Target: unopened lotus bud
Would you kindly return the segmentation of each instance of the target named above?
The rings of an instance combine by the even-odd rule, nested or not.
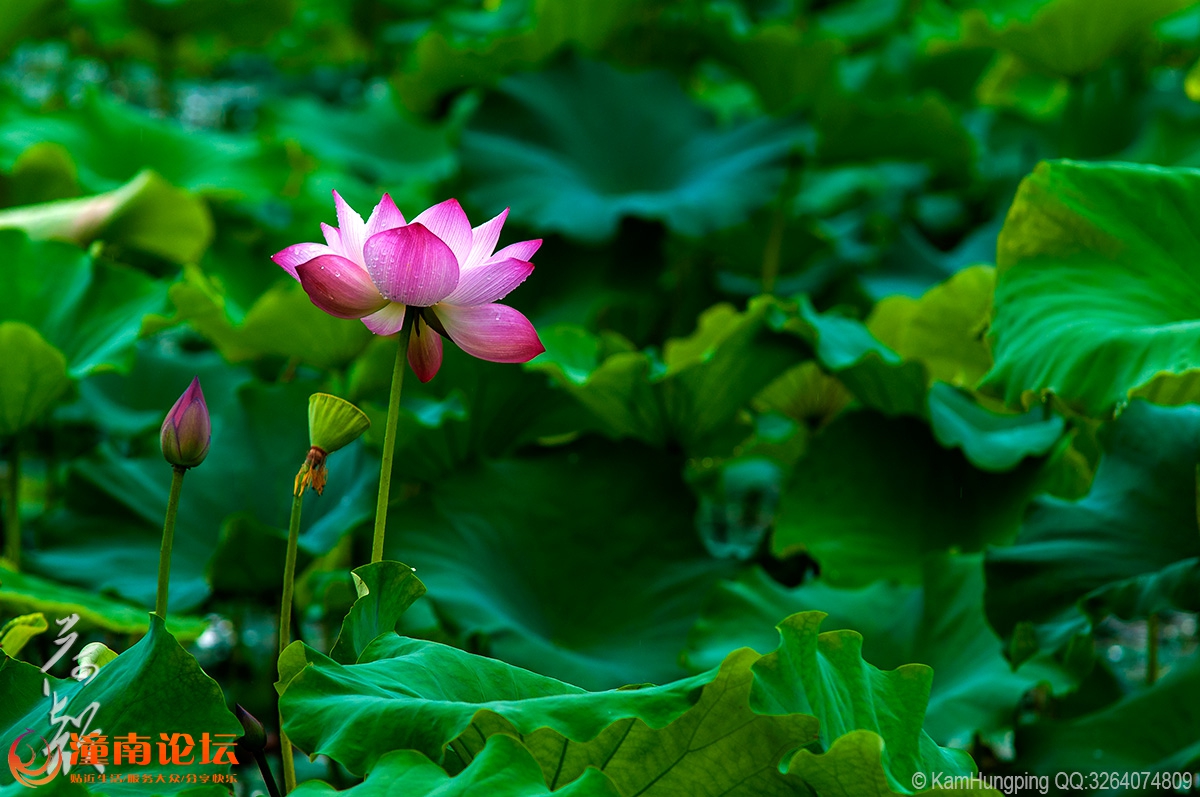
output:
[[[234,713],[244,729],[244,735],[239,741],[239,746],[255,754],[260,753],[265,749],[267,741],[265,729],[261,722],[240,705],[236,704]]]
[[[194,378],[189,387],[174,405],[166,417],[161,428],[161,446],[164,457],[171,465],[184,469],[194,467],[202,463],[208,452],[211,435],[211,424],[208,411],[198,378]]]
[[[76,658],[78,665],[72,672],[72,676],[77,680],[89,680],[104,666],[117,658],[118,654],[99,641],[85,644]]]
[[[362,435],[370,426],[370,421],[364,412],[348,401],[329,394],[317,393],[310,396],[309,409],[310,448],[305,462],[295,480],[295,494],[300,495],[310,483],[320,496],[323,492],[327,474],[325,463],[327,456],[347,445]]]

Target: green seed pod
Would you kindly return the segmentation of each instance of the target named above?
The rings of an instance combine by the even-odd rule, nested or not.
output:
[[[310,396],[309,411],[310,448],[304,464],[296,476],[293,495],[302,495],[306,487],[311,484],[318,494],[322,494],[327,478],[326,460],[327,456],[345,446],[363,434],[370,427],[370,420],[358,407],[343,399],[326,393],[317,393]]]
[[[364,412],[351,403],[339,397],[324,393],[316,393],[310,397],[309,412],[310,446],[321,449],[325,454],[330,454],[340,449],[359,437],[370,427],[370,421]]]

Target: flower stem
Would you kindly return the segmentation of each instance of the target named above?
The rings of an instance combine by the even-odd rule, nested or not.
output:
[[[289,533],[286,557],[280,618],[279,651],[281,655],[290,642],[290,626],[294,585],[294,574],[298,549],[298,540],[301,515],[302,496],[298,490],[293,499],[289,527]]]
[[[176,518],[183,479],[186,469],[179,466],[173,466],[173,475],[164,525],[159,565],[155,613],[166,622],[167,617],[169,580],[171,559]]]
[[[294,494],[289,526],[289,533],[284,575],[282,603],[280,613],[279,643],[278,648],[280,658],[291,641],[291,634],[290,630],[295,573],[302,502],[302,487],[298,482]],[[280,746],[284,776],[284,794],[291,792],[296,786],[296,777],[292,745],[283,729],[283,717],[281,709],[279,714]]]
[[[19,570],[21,551],[20,522],[19,508],[20,492],[20,466],[19,449],[16,439],[14,439],[10,460],[7,486],[8,492],[6,504],[5,529],[5,556],[14,570]]]
[[[265,754],[261,751],[258,751],[253,754],[268,791],[269,797],[281,797],[279,790],[269,767]]]
[[[406,366],[408,343],[417,314],[413,309],[408,307],[398,339],[398,348],[393,372],[383,448],[379,488],[373,538],[371,563],[380,562],[383,558],[387,508],[390,495],[390,485],[401,394]]]

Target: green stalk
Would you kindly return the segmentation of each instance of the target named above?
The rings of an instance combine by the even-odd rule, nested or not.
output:
[[[1153,685],[1158,677],[1158,653],[1159,615],[1153,612],[1147,619],[1147,656],[1146,685]]]
[[[19,570],[21,550],[19,503],[20,465],[19,448],[14,438],[12,452],[10,458],[5,524],[5,557],[10,563],[14,570]]]
[[[261,751],[256,751],[253,754],[268,791],[269,797],[281,797],[279,790],[268,764],[265,754]]]
[[[372,547],[372,564],[383,560],[387,508],[390,495],[390,484],[401,393],[407,362],[407,349],[416,314],[413,308],[408,308],[398,339],[398,346],[392,379],[382,456],[380,479]]]
[[[294,581],[302,503],[302,487],[295,491],[290,517],[288,542],[285,565],[278,648],[280,658],[291,641],[290,626],[294,587]],[[284,795],[289,793],[297,786],[292,744],[283,729],[283,718],[281,709],[279,714],[280,744],[284,775]]]
[[[170,567],[176,518],[183,479],[186,469],[178,466],[173,466],[173,476],[165,518],[159,564],[155,613],[166,622],[167,616]]]

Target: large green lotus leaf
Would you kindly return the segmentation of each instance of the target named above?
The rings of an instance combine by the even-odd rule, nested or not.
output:
[[[386,90],[369,92],[365,105],[360,109],[348,109],[327,105],[311,98],[297,98],[278,103],[271,110],[276,135],[299,142],[301,148],[319,158],[324,166],[332,165],[370,185],[385,186],[392,192],[395,184],[413,182],[435,183],[452,175],[458,166],[447,130],[417,124],[398,108],[391,92]],[[333,206],[326,192],[327,211],[332,212]]]
[[[52,581],[30,573],[16,572],[0,566],[0,607],[5,615],[38,612],[50,617],[61,618],[73,614],[79,615],[78,628],[95,628],[117,634],[145,634],[149,627],[149,614],[147,608],[134,606],[105,596]],[[178,639],[191,642],[203,632],[207,622],[197,618],[185,618],[172,615],[168,621],[168,628]]]
[[[152,171],[143,171],[122,187],[96,196],[43,203],[0,211],[0,229],[17,228],[25,230],[33,239],[55,239],[85,246],[98,239],[117,246],[151,253],[178,263],[194,262],[204,252],[213,234],[213,224],[206,205],[193,195],[172,186]]]
[[[713,680],[712,672],[660,686],[593,692],[492,659],[433,642],[385,634],[369,644],[355,665],[341,665],[300,642],[293,643],[280,658],[280,703],[288,736],[304,751],[329,755],[355,773],[370,770],[387,751],[411,748],[440,763],[445,758],[469,761],[492,733],[530,734],[540,728],[550,728],[562,737],[585,743],[595,738],[615,721],[637,718],[650,728],[663,728],[688,711],[699,700],[701,687]]]
[[[1099,434],[1104,452],[1088,495],[1075,502],[1043,495],[1032,502],[1012,547],[991,549],[986,555],[988,619],[1005,638],[1017,632],[1021,623],[1033,623],[1043,645],[1062,637],[1052,632],[1070,617],[1080,618],[1078,605],[1098,620],[1110,612],[1128,618],[1170,608],[1194,611],[1200,608],[1196,597],[1200,592],[1200,539],[1196,532],[1196,466],[1200,458],[1200,407],[1160,408],[1137,399]],[[1086,630],[1086,625],[1065,623],[1069,631]]]
[[[538,730],[523,739],[541,763],[548,785],[571,782],[593,766],[608,775],[622,794],[667,795],[693,793],[707,788],[723,794],[791,795],[796,792],[778,772],[778,761],[789,751],[816,738],[818,727],[813,717],[800,713],[764,716],[751,710],[754,681],[752,665],[761,658],[751,650],[743,649],[731,654],[718,671],[701,677],[711,678],[694,706],[665,728],[658,729],[636,718],[614,722],[592,740],[580,740],[549,730]]]
[[[984,586],[982,556],[974,555],[932,555],[924,561],[922,585],[904,585],[880,581],[858,589],[833,588],[819,579],[789,590],[756,568],[718,586],[691,634],[685,656],[690,667],[705,668],[741,645],[767,651],[778,636],[773,626],[781,619],[799,611],[818,610],[831,614],[825,625],[858,631],[864,638],[863,656],[878,668],[891,669],[912,662],[930,665],[934,671],[925,730],[939,743],[966,748],[978,732],[986,740],[997,741],[1012,730],[1013,718],[1024,693],[1046,680],[1056,687],[1068,686],[1067,677],[1046,660],[1030,662],[1015,673],[1003,655],[1003,642],[987,624],[983,612]]]
[[[527,367],[548,372],[600,421],[607,433],[614,437],[635,437],[657,445],[673,439],[692,452],[703,448],[725,429],[739,410],[789,366],[799,361],[804,350],[773,330],[768,318],[779,309],[774,299],[765,296],[751,301],[744,313],[722,303],[707,310],[700,317],[696,331],[690,337],[668,340],[664,346],[662,364],[615,336],[594,336],[575,327],[552,328],[545,337],[547,351]]]
[[[269,150],[253,136],[183,128],[177,121],[154,118],[150,113],[99,93],[90,93],[78,108],[48,113],[33,113],[12,103],[0,106],[0,167],[7,170],[30,145],[51,141],[66,148],[76,160],[81,185],[88,191],[105,191],[115,189],[148,167],[176,186],[208,195],[265,200],[279,194],[288,178],[288,165],[283,149]]]
[[[663,73],[624,74],[602,64],[578,60],[551,71],[510,76],[486,98],[463,135],[463,165],[472,186],[469,195],[476,204],[492,209],[511,205],[512,218],[544,231],[555,231],[587,242],[611,238],[623,216],[660,220],[674,231],[692,236],[735,225],[772,198],[784,180],[784,157],[798,141],[797,129],[788,123],[763,118],[731,129],[717,129],[712,120],[686,97],[673,78]]]
[[[1132,4],[1121,0],[993,0],[965,11],[962,18],[962,42],[969,46],[987,45],[1012,52],[1043,72],[1071,77],[1092,72],[1107,60],[1147,36],[1154,22],[1190,5],[1193,0],[1152,0]]]
[[[971,770],[963,763],[951,770],[935,755],[930,757],[933,761],[934,770],[919,769],[906,780],[896,777],[884,738],[867,730],[855,730],[837,739],[825,753],[819,755],[808,750],[799,750],[789,763],[788,774],[796,777],[812,793],[834,797],[878,797],[915,794],[941,795],[986,795],[1000,797],[1001,792],[983,786]],[[933,785],[929,772],[937,773],[946,783],[963,782],[971,785],[951,787],[939,786],[925,790],[916,785]],[[924,775],[924,779],[917,778],[917,771]],[[962,753],[956,750],[942,753]]]
[[[778,762],[788,751],[813,744],[825,749],[841,736],[861,729],[878,737],[890,752],[868,776],[899,778],[918,770],[969,775],[975,767],[966,753],[941,749],[921,731],[931,672],[923,665],[910,665],[884,673],[861,660],[861,636],[847,631],[818,634],[823,613],[809,612],[788,617],[780,626],[782,643],[765,657],[744,648],[729,655],[718,669],[667,685],[591,692],[435,643],[384,635],[373,642],[355,665],[343,666],[296,642],[281,658],[282,706],[286,731],[300,748],[329,755],[355,772],[369,768],[390,750],[412,748],[436,760],[469,762],[495,733],[518,737],[538,761],[551,788],[575,781],[590,765],[604,772],[622,794],[670,795],[715,788],[720,794],[795,795],[799,784],[779,771]]]
[[[593,689],[635,682],[668,680],[682,673],[676,659],[704,596],[719,577],[730,573],[735,565],[708,557],[694,527],[695,499],[680,479],[678,459],[636,443],[613,444],[596,439],[518,459],[490,461],[458,469],[427,485],[420,497],[393,506],[386,556],[413,565],[440,617],[463,634],[482,634],[488,655]]]
[[[181,281],[171,286],[170,296],[177,313],[169,320],[163,320],[162,325],[185,321],[213,343],[230,362],[243,362],[269,355],[281,356],[326,369],[342,367],[363,351],[373,335],[358,321],[336,318],[315,307],[300,284],[292,280],[280,281],[256,299],[239,323],[234,323],[227,312],[226,299],[215,281],[196,268],[187,268]]]
[[[606,774],[622,794],[675,794],[713,783],[733,793],[780,795],[793,793],[774,766],[786,752],[813,740],[818,732],[814,718],[802,715],[766,716],[751,712],[752,663],[760,658],[748,649],[732,655],[720,670],[666,685],[592,692],[447,647],[393,636],[379,639],[368,648],[357,666],[333,668],[309,652],[306,666],[287,686],[281,701],[289,736],[300,746],[331,755],[356,772],[386,751],[409,745],[437,761],[444,755],[447,764],[471,762],[489,737],[500,733],[519,737],[540,765],[547,785],[558,787],[572,782],[593,766]],[[353,745],[346,738],[350,722],[390,729]]]
[[[187,472],[180,501],[172,572],[171,607],[182,611],[198,605],[210,592],[205,568],[216,550],[225,524],[233,513],[246,513],[262,524],[278,530],[287,528],[294,479],[308,449],[307,405],[309,396],[320,384],[304,379],[281,385],[242,384],[232,381],[205,388],[211,404],[222,408],[221,414],[213,413],[213,436],[209,454],[203,464]],[[42,523],[43,548],[29,554],[35,568],[69,582],[111,588],[127,599],[152,604],[161,525],[172,473],[157,450],[145,456],[123,457],[110,446],[101,446],[94,457],[75,466],[76,484],[66,510]],[[329,484],[323,495],[306,498],[300,546],[313,555],[327,552],[342,536],[371,516],[378,463],[356,442],[329,457]],[[271,584],[278,575],[274,572],[262,575]],[[270,560],[257,565],[270,569]]]
[[[937,382],[930,388],[928,405],[930,425],[938,442],[948,448],[958,446],[975,466],[987,471],[1000,472],[1011,470],[1027,457],[1046,455],[1062,436],[1065,422],[1061,415],[1054,414],[1048,406],[1034,407],[1024,414],[999,413],[979,404],[969,395],[943,382]]]
[[[1180,660],[1151,687],[1136,690],[1091,712],[1064,719],[1045,719],[1019,729],[1014,743],[1022,761],[1030,772],[1053,775],[1059,772],[1082,773],[1082,779],[1073,779],[1073,783],[1094,784],[1093,772],[1113,779],[1114,791],[1124,773],[1194,773],[1200,760],[1200,735],[1197,731],[1195,707],[1200,701],[1200,660],[1192,656]],[[1151,786],[1143,792],[1161,792],[1171,790],[1172,786]]]
[[[816,311],[807,296],[801,296],[796,314],[777,314],[773,324],[796,335],[811,345],[817,360],[863,403],[891,415],[912,415],[923,416],[925,412],[927,375],[921,362],[906,360],[875,338],[861,321],[832,312],[821,314]]]
[[[409,607],[426,592],[425,588],[410,566],[391,561],[382,561],[356,568],[352,573],[358,597],[343,622],[341,631],[329,655],[342,664],[352,664],[373,640],[381,634],[395,632],[397,623]]]
[[[66,360],[61,352],[25,323],[8,321],[0,323],[0,362],[4,363],[3,380],[0,380],[0,438],[11,436],[40,419],[71,385],[71,380],[67,373]]]
[[[529,25],[514,29],[498,29],[488,22],[502,19],[495,9],[490,9],[471,20],[484,23],[483,35],[465,36],[434,26],[418,40],[408,63],[393,79],[397,92],[408,107],[420,113],[430,113],[444,94],[458,89],[491,84],[501,75],[537,66],[563,47],[572,45],[585,51],[595,51],[636,18],[641,5],[634,0],[580,0],[570,3],[561,3],[554,0],[533,0]]]
[[[996,364],[982,384],[1002,391],[1007,402],[1017,405],[1025,391],[1051,391],[1092,415],[1106,416],[1134,390],[1163,372],[1174,376],[1200,366],[1200,324],[1200,293],[1196,289],[1200,249],[1190,231],[1191,220],[1200,210],[1200,171],[1119,164],[1088,164],[1065,161],[1044,163],[1022,182],[999,240],[995,316],[990,333]],[[1200,394],[1176,396],[1172,403],[1195,400]]]
[[[992,296],[995,284],[995,273],[993,267],[980,265],[963,269],[917,298],[900,295],[889,296],[877,302],[865,324],[872,335],[906,360],[917,360],[925,366],[930,379],[968,388],[973,387],[992,366],[992,359],[984,337],[992,312]]]
[[[1039,463],[1031,459],[1007,474],[989,474],[975,469],[960,451],[940,448],[923,422],[906,418],[887,418],[869,410],[843,414],[811,439],[808,453],[795,465],[791,484],[781,497],[772,546],[777,556],[804,551],[818,561],[823,577],[834,586],[859,586],[883,577],[915,582],[921,578],[921,560],[926,553],[952,549],[976,552],[988,544],[1006,541],[1014,537],[1024,504],[1034,489]]]
[[[22,755],[27,757],[41,739],[52,740],[58,728],[50,723],[51,698],[42,692],[46,682],[57,700],[67,700],[63,715],[75,717],[114,740],[132,733],[148,738],[151,748],[150,765],[107,765],[106,775],[138,773],[152,775],[229,774],[229,764],[200,764],[202,734],[208,733],[213,741],[231,742],[242,734],[241,725],[226,707],[223,691],[167,632],[160,619],[153,615],[149,632],[138,643],[101,668],[90,681],[61,680],[43,674],[36,666],[0,656],[0,690],[7,698],[0,706],[0,736],[7,740],[31,731]],[[162,734],[186,733],[193,739],[196,764],[185,767],[160,763],[155,751]],[[92,783],[85,787],[93,794],[174,794],[197,789],[196,784],[166,783],[153,785]],[[216,784],[196,790],[196,794],[225,794],[225,787]],[[0,770],[0,786],[14,783],[13,773],[6,767]],[[71,770],[95,773],[89,766]]]
[[[69,373],[77,378],[97,370],[127,367],[145,315],[161,311],[165,300],[165,287],[140,271],[93,258],[74,246],[52,241],[33,241],[21,230],[0,230],[0,314],[2,318],[28,323],[66,356]]]
[[[513,737],[497,734],[488,738],[487,743],[464,771],[452,778],[439,766],[415,751],[402,750],[386,754],[370,772],[363,783],[340,792],[328,784],[318,781],[304,782],[292,793],[298,797],[326,797],[337,794],[347,794],[353,797],[387,797],[399,793],[413,797],[468,797],[475,794],[485,794],[497,797],[531,797],[550,794],[541,768],[529,752]],[[589,769],[580,778],[552,792],[561,797],[622,797],[620,793],[604,773],[596,769]]]
[[[940,748],[922,729],[934,670],[921,664],[907,664],[890,671],[882,671],[862,659],[863,636],[848,629],[817,634],[826,614],[813,611],[791,615],[779,624],[780,646],[754,664],[755,687],[750,706],[758,713],[809,713],[820,721],[820,747],[797,752],[788,770],[823,794],[822,775],[838,777],[847,795],[865,787],[863,781],[901,785],[901,793],[912,793],[913,773],[941,772],[969,775],[975,772],[975,764],[965,751]],[[839,745],[853,745],[868,733],[882,753],[875,761],[860,761],[851,779],[840,762]],[[865,788],[863,794],[878,793]]]

